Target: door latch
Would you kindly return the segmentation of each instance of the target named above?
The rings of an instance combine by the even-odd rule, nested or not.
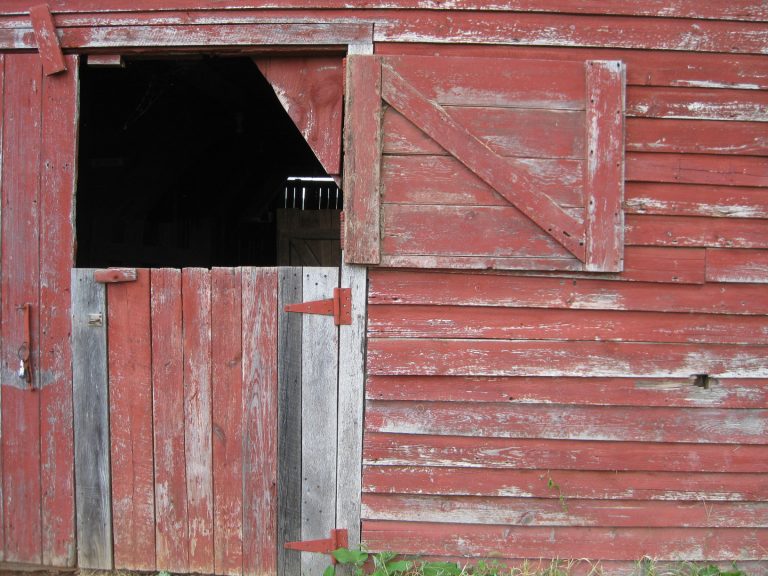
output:
[[[32,377],[30,361],[31,351],[31,304],[25,303],[17,308],[23,312],[23,341],[18,349],[19,367],[17,374],[19,378],[25,382],[31,389],[32,385]]]

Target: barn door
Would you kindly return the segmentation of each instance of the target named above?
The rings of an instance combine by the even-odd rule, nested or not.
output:
[[[77,116],[77,56],[65,57],[66,71],[50,76],[45,74],[39,53],[0,55],[0,107],[1,263],[2,328],[0,332],[1,378],[1,460],[0,561],[40,565],[71,566],[74,562],[74,514],[71,373],[68,339],[69,272],[75,247],[69,224],[73,206]]]
[[[78,556],[81,567],[229,574],[319,573],[328,561],[282,549],[287,541],[325,538],[334,527],[359,529],[359,509],[356,518],[346,510],[351,489],[359,495],[359,434],[351,434],[349,421],[362,411],[362,386],[347,372],[362,372],[360,347],[353,334],[363,334],[364,271],[333,268],[293,268],[140,269],[103,271],[73,270],[73,334]],[[337,327],[332,317],[295,315],[284,312],[284,304],[330,297],[340,281],[354,290],[353,325]],[[351,450],[344,443],[349,441],[358,452],[352,465],[336,453]],[[356,475],[356,486],[347,486]]]

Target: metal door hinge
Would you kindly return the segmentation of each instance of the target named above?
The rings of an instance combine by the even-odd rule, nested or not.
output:
[[[332,563],[336,564],[336,559],[330,554],[335,550],[348,547],[348,533],[347,529],[332,529],[329,538],[324,539],[301,541],[287,542],[283,545],[285,549],[326,554],[331,556]]]
[[[334,317],[334,321],[336,325],[351,325],[352,321],[351,310],[351,288],[334,288],[334,294],[333,298],[321,300],[286,305],[284,309],[288,312],[325,315],[330,315]]]

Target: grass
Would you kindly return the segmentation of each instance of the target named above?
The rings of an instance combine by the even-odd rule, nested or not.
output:
[[[423,561],[416,559],[406,559],[392,552],[381,552],[369,555],[366,551],[342,548],[333,552],[338,564],[352,567],[356,576],[368,575],[373,576],[577,576],[610,576],[609,572],[604,571],[600,563],[584,559],[569,560],[533,561],[528,560],[516,565],[509,565],[496,561],[479,561],[475,564],[462,566],[456,563]],[[733,563],[727,568],[711,563],[683,562],[659,563],[649,558],[644,558],[635,564],[633,571],[625,576],[750,576]],[[330,565],[322,576],[335,576],[335,566]]]

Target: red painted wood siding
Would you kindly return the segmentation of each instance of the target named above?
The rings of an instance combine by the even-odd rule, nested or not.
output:
[[[659,40],[682,23],[659,18],[644,41],[631,36],[648,23],[639,18],[615,19],[598,36],[585,33],[579,17],[570,37],[546,38],[526,26],[536,19],[543,29],[561,30],[560,16],[452,13],[424,20],[402,11],[377,29],[377,54],[542,58],[554,60],[619,59],[627,63],[626,270],[611,276],[576,273],[542,276],[374,270],[370,273],[363,495],[363,538],[373,549],[393,549],[450,559],[588,556],[602,559],[610,574],[628,571],[636,558],[738,561],[745,568],[764,575],[768,520],[768,493],[764,480],[768,458],[768,308],[767,289],[768,171],[765,92],[768,69],[761,47],[726,48],[719,58]],[[499,235],[506,222],[502,200],[437,156],[426,156],[435,146],[389,111],[384,114],[385,154],[382,170],[386,201],[383,246],[406,246],[427,212],[411,206],[439,206],[442,234],[436,241],[455,255],[472,246],[446,213],[451,204],[456,216],[483,212],[490,245],[526,247],[526,228]],[[568,162],[581,151],[575,141],[561,141],[543,134],[514,144],[560,156],[563,168],[582,178]],[[427,159],[418,187],[402,176]],[[696,373],[712,376],[707,388],[696,386]],[[717,41],[712,28],[694,50]],[[754,31],[766,39],[768,26],[761,22]],[[448,258],[432,260],[435,268],[450,266]],[[387,126],[402,136],[387,140]],[[580,206],[578,195],[563,205]],[[516,46],[479,45],[496,41]],[[536,126],[548,126],[543,113]]]
[[[350,34],[355,23],[373,23],[375,50],[380,55],[464,56],[564,60],[622,60],[627,66],[627,135],[624,209],[627,213],[625,273],[612,275],[513,276],[379,271],[371,273],[363,536],[372,548],[412,551],[444,557],[590,556],[603,559],[609,573],[620,573],[637,557],[739,560],[743,568],[766,575],[766,490],[768,379],[766,372],[768,179],[766,148],[768,69],[768,10],[762,0],[607,2],[519,0],[461,2],[449,11],[428,0],[365,0],[352,9],[341,0],[155,0],[152,11],[138,12],[133,0],[56,0],[49,3],[65,50],[175,44],[186,41],[215,43],[224,34],[241,43],[252,41],[265,19],[344,20]],[[427,204],[502,208],[486,189],[434,159],[420,187],[399,186],[396,176],[412,159],[404,155],[387,158],[385,164],[395,226],[410,217],[403,206]],[[8,325],[16,303],[7,273],[14,213],[7,185],[24,166],[4,169],[28,148],[23,137],[8,145],[8,112],[3,113],[3,343],[18,328]],[[236,486],[242,469],[216,464],[241,456],[221,439],[243,428],[238,418],[216,423],[227,407],[237,405],[246,383],[233,381],[237,396],[216,408],[224,380],[217,382],[215,360],[212,369],[213,431],[213,473]],[[217,529],[246,505],[234,492],[213,502],[215,550],[226,539],[227,556],[214,552],[216,571],[238,571],[242,531]],[[37,49],[24,0],[7,0],[0,11],[0,48]],[[7,414],[25,408],[3,382],[3,490],[17,486],[6,468],[16,449]],[[570,157],[579,152],[576,142],[539,137],[521,145],[552,150],[562,171],[582,180]],[[6,559],[22,558],[7,545],[24,542],[24,558],[39,558],[35,537],[9,531],[8,509],[4,518]],[[59,233],[52,228],[47,242],[68,245],[68,220]],[[713,374],[709,389],[693,385],[692,370]],[[72,510],[56,505],[44,509],[70,511],[53,524],[66,535]],[[218,27],[234,18],[252,28]],[[12,282],[26,282],[29,271]],[[54,211],[68,219],[66,207]],[[534,119],[546,127],[546,115]]]
[[[737,559],[748,563],[764,559],[768,498],[764,477],[768,470],[768,366],[765,361],[768,332],[765,307],[743,307],[745,302],[765,302],[763,285],[737,283],[667,286],[642,282],[416,272],[375,271],[370,274],[368,364],[363,511],[363,535],[369,546],[444,557],[489,556],[500,558],[584,556],[609,560],[617,568],[645,554],[664,560]],[[714,376],[707,389],[694,385],[696,372]]]

